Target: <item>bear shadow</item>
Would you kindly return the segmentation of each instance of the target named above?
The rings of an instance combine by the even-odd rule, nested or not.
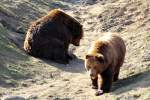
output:
[[[150,77],[150,71],[145,71],[140,73],[139,73],[128,77],[123,79],[121,79],[116,82],[114,82],[112,89],[112,94],[116,94],[117,95],[131,90],[135,90],[139,88],[143,88],[150,87],[150,80],[149,82],[150,78],[149,75]]]
[[[75,73],[82,73],[86,71],[84,67],[84,60],[76,57],[77,58],[75,58],[71,60],[70,61],[68,64],[60,64],[47,59],[42,59],[44,62],[51,66],[57,67],[58,68],[64,71]]]

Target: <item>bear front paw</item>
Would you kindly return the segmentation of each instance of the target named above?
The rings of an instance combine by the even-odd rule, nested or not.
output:
[[[95,95],[98,96],[103,94],[103,90],[100,89],[96,91]]]

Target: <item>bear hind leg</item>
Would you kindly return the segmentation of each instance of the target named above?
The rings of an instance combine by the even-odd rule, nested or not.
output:
[[[61,41],[57,39],[52,39],[51,41],[53,42],[50,44],[54,44],[56,45],[51,45],[51,49],[52,53],[51,56],[52,54],[52,60],[58,63],[64,64],[68,64],[69,63],[69,59],[67,57],[68,52],[66,48],[65,47],[64,43]]]
[[[69,59],[67,59],[66,55],[67,54],[63,52],[63,49],[62,51],[58,49],[59,50],[55,50],[55,52],[53,58],[54,61],[61,64],[68,64],[69,63]]]
[[[123,63],[120,63],[115,67],[116,69],[115,68],[116,72],[114,74],[113,81],[116,82],[119,78],[120,68],[122,64]]]
[[[70,62],[67,60],[55,59],[54,61],[61,64],[68,64]]]
[[[116,82],[119,78],[119,72],[118,72],[114,74],[113,81]]]

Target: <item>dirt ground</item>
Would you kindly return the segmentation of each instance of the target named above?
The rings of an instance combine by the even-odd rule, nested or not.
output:
[[[85,0],[83,3],[83,0],[21,0],[11,1],[3,0],[0,4],[0,45],[1,46],[0,53],[0,97],[2,100],[5,98],[13,98],[13,96],[18,96],[28,100],[150,100],[150,50],[150,0]],[[36,19],[43,15],[48,11],[54,8],[62,8],[65,12],[79,20],[82,25],[83,23],[84,32],[84,36],[79,47],[70,46],[70,52],[72,52],[78,57],[73,60],[67,65],[59,64],[46,60],[35,58],[25,54],[22,50],[22,44],[24,39],[24,35],[30,22],[31,21]],[[112,92],[99,96],[94,96],[95,90],[91,89],[91,84],[89,76],[84,67],[84,56],[87,52],[92,42],[100,37],[105,32],[118,32],[122,36],[125,41],[127,47],[127,51],[124,63],[121,69],[120,80],[114,83],[113,82]]]

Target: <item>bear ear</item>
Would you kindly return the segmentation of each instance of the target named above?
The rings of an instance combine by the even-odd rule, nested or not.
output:
[[[92,55],[87,54],[85,57],[85,59],[88,59],[92,57]]]
[[[103,55],[99,54],[97,54],[96,56],[96,60],[97,58],[99,62],[100,61],[102,63],[106,62],[105,61],[105,59]]]

